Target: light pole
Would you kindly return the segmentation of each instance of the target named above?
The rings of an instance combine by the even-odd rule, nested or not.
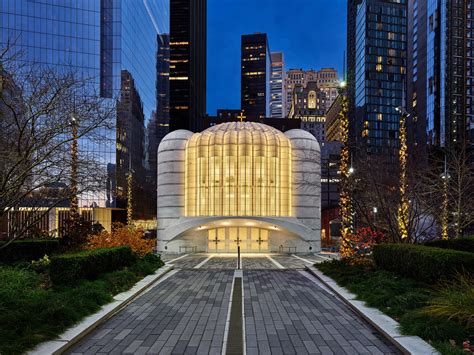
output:
[[[376,227],[376,215],[378,211],[377,207],[373,207],[373,216],[374,222],[373,220],[374,226],[375,229]]]
[[[400,147],[399,151],[400,183],[400,200],[397,218],[398,227],[401,238],[404,240],[408,238],[409,210],[409,203],[407,195],[407,161],[408,155],[407,142],[406,121],[411,115],[406,111],[405,107],[399,106],[395,110],[400,113],[399,131]]]

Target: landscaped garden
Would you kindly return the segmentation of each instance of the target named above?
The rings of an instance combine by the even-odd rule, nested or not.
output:
[[[460,239],[435,241],[423,245],[401,244],[379,244],[369,248],[365,244],[361,253],[354,253],[352,257],[315,265],[319,270],[356,295],[358,299],[365,301],[368,306],[375,307],[399,322],[401,332],[408,335],[418,335],[443,354],[465,354],[474,350],[474,237]]]
[[[53,339],[85,317],[99,310],[101,306],[111,301],[114,295],[127,290],[143,277],[153,273],[164,264],[158,256],[152,253],[155,241],[143,239],[141,231],[125,226],[115,226],[112,232],[101,231],[87,237],[79,244],[71,243],[66,246],[63,240],[54,239],[22,240],[16,241],[0,250],[0,354],[19,354],[33,348],[39,343]]]

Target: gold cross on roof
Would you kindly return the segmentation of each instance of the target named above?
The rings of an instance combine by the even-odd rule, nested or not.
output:
[[[239,116],[236,117],[240,119],[240,122],[243,122],[243,119],[247,117],[243,114],[243,111],[241,111]]]

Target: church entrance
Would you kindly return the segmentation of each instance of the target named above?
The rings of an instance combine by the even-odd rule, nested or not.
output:
[[[248,227],[219,227],[219,228],[208,229],[208,252],[213,253],[237,253],[237,247],[240,246],[241,253],[266,253],[269,251],[268,234],[268,230],[260,228]]]

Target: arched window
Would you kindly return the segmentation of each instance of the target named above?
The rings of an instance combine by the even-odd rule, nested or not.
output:
[[[312,90],[312,91],[309,92],[308,97],[308,108],[311,109],[315,109],[316,107],[316,92]]]

